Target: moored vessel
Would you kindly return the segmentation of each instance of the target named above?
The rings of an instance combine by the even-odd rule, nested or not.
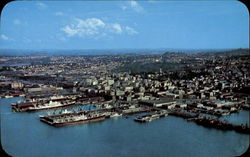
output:
[[[71,125],[80,124],[86,123],[99,121],[104,120],[106,119],[106,115],[104,114],[94,112],[90,112],[82,111],[80,112],[66,112],[56,115],[47,116],[43,116],[43,115],[39,117],[41,121],[52,126],[57,127],[67,126]]]
[[[62,108],[71,107],[76,105],[75,101],[68,101],[64,103],[56,101],[51,101],[48,103],[44,103],[40,104],[31,102],[19,102],[15,104],[13,104],[11,105],[13,113],[14,112],[30,112],[42,110],[54,109],[58,108]]]

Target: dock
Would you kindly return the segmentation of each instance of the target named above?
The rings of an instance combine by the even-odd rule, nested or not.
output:
[[[43,115],[39,116],[40,120],[41,121],[52,126],[57,127],[72,125],[85,123],[99,121],[107,119],[124,115],[130,115],[138,113],[146,112],[151,111],[147,108],[139,107],[128,108],[130,107],[125,107],[121,106],[123,107],[117,107],[94,110],[90,110],[86,111],[86,110],[73,111],[69,111],[65,110],[60,113],[51,115]]]
[[[250,130],[249,126],[245,125],[237,125],[229,123],[224,121],[219,121],[221,120],[211,118],[203,117],[197,117],[199,118],[195,118],[191,119],[192,122],[193,120],[196,124],[204,126],[204,127],[213,128],[224,130],[233,130],[237,132],[246,134],[250,134]]]
[[[184,119],[195,118],[199,116],[199,114],[195,113],[196,114],[191,113],[183,112],[179,110],[173,110],[169,112],[169,115],[171,115],[184,118]]]
[[[237,132],[246,134],[250,134],[250,130],[249,126],[241,124],[242,125],[238,125],[232,124],[227,122],[212,118],[204,117],[203,117],[198,114],[189,113],[175,110],[171,112],[169,112],[169,115],[178,116],[176,117],[181,117],[188,120],[188,121],[192,121],[199,125],[209,128],[213,128],[223,130],[233,130]]]
[[[162,117],[164,117],[168,115],[167,111],[163,110],[161,111],[156,111],[152,113],[147,114],[142,116],[139,116],[134,119],[134,121],[143,123],[145,122],[149,122],[153,120],[158,119]]]

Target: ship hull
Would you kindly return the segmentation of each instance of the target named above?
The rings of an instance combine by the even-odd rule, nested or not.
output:
[[[27,112],[32,112],[44,110],[47,110],[61,108],[66,108],[76,106],[76,104],[71,104],[69,105],[56,106],[52,107],[40,108],[34,109],[30,109],[24,110]]]
[[[104,120],[107,118],[104,116],[99,116],[101,117],[97,117],[83,120],[68,122],[59,123],[55,123],[48,121],[46,117],[40,117],[40,119],[41,121],[46,123],[52,126],[56,127],[60,127],[74,125],[87,123],[91,122],[95,122]]]
[[[45,108],[35,108],[37,109],[27,108],[21,109],[13,105],[12,107],[12,111],[15,112],[34,112],[44,110],[48,110],[60,108],[67,108],[79,105],[74,103],[73,104],[69,104],[60,106],[55,106],[49,107],[49,106]]]

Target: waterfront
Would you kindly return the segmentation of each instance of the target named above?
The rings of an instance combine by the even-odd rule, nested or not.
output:
[[[9,105],[21,99],[19,98],[12,98],[10,99],[0,99],[1,109],[1,140],[4,150],[11,155],[20,157],[39,156],[115,156],[235,156],[240,155],[245,152],[249,145],[249,135],[241,134],[231,131],[224,131],[213,129],[209,129],[199,126],[192,122],[188,122],[183,119],[170,116],[153,121],[149,123],[141,124],[133,121],[134,116],[129,116],[129,118],[121,117],[114,118],[99,122],[72,126],[60,128],[54,128],[39,121],[39,115],[46,113],[45,111],[33,113],[12,113]],[[236,123],[239,119],[240,123],[248,121],[249,116],[246,110],[226,117],[229,121]]]

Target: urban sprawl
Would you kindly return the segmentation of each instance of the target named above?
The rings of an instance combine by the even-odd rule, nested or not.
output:
[[[244,110],[249,110],[250,64],[250,57],[248,49],[233,50],[220,52],[200,53],[190,53],[168,52],[161,54],[131,54],[109,55],[85,55],[51,56],[47,55],[41,56],[4,56],[0,57],[0,78],[1,90],[0,97],[5,98],[19,96],[23,96],[23,101],[15,103],[10,105],[13,112],[33,112],[41,110],[48,110],[48,115],[40,115],[40,120],[45,123],[56,127],[98,121],[119,116],[126,117],[130,115],[139,114],[133,119],[137,122],[148,122],[162,117],[171,116],[177,116],[206,127],[227,130],[233,130],[237,132],[250,134],[249,124],[236,125],[220,119],[221,117]]]

